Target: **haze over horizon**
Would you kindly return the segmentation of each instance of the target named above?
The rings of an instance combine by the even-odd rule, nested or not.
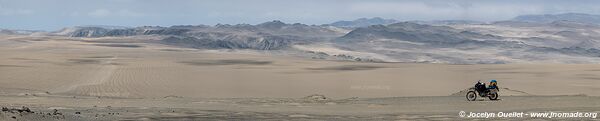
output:
[[[16,1],[0,0],[0,27],[4,29],[55,30],[70,26],[93,25],[134,26],[156,25],[161,26],[184,25],[197,25],[201,24],[212,25],[220,23],[225,24],[238,24],[242,23],[255,24],[275,20],[280,20],[287,23],[325,24],[341,20],[353,20],[359,18],[379,17],[404,21],[417,20],[462,20],[491,21],[506,20],[520,15],[535,14],[579,13],[594,14],[600,14],[600,8],[594,6],[600,1],[587,0],[571,1],[549,0],[540,0],[520,1],[516,0],[500,1],[474,1],[462,0],[454,1],[432,0],[423,1],[413,0],[375,0],[371,1],[349,0],[344,1],[328,0],[312,0],[302,1],[280,0],[266,0],[246,1],[242,0],[212,1],[181,0],[176,2],[156,0],[115,0],[93,1],[69,0],[22,0]]]

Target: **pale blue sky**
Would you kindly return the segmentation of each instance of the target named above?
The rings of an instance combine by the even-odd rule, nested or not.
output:
[[[506,20],[522,14],[548,14],[572,12],[594,14],[600,14],[600,1],[596,0],[473,0],[365,0],[0,0],[0,28],[12,29],[57,30],[63,27],[81,25],[105,25],[128,26],[157,25],[163,26],[180,25],[196,25],[200,24],[213,25],[218,23],[231,24],[245,23],[255,24],[273,20],[279,20],[289,23],[324,24],[340,20],[351,20],[364,17],[379,17],[403,20],[447,20],[456,19],[486,21]]]

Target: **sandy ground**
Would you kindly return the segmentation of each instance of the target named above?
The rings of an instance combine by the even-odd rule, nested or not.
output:
[[[4,36],[0,38],[0,106],[17,108],[23,106],[29,107],[36,113],[22,114],[3,112],[1,117],[7,120],[19,119],[34,120],[140,120],[144,119],[153,120],[219,119],[232,120],[266,120],[270,119],[325,120],[464,120],[457,116],[459,110],[473,111],[600,111],[600,68],[599,64],[524,64],[478,65],[417,64],[405,63],[367,63],[315,60],[291,57],[278,57],[261,54],[240,54],[233,52],[222,52],[195,50],[145,43],[111,43],[99,41],[87,42],[66,40],[58,38],[39,38]],[[501,100],[468,102],[460,92],[473,85],[476,80],[499,79]],[[314,94],[325,95],[326,99],[302,98]],[[45,115],[56,108],[62,115]]]
[[[0,105],[9,105],[14,107],[29,106],[34,113],[0,113],[0,119],[12,120],[12,116],[21,120],[481,120],[486,118],[465,118],[458,115],[460,111],[473,112],[543,112],[547,111],[562,112],[591,112],[600,113],[600,98],[585,96],[506,96],[498,101],[483,100],[468,102],[461,96],[406,97],[374,98],[355,98],[318,100],[303,98],[212,98],[208,99],[186,98],[121,99],[115,98],[89,98],[79,97],[75,98],[61,97],[27,96],[3,96]],[[502,118],[496,117],[487,119],[499,120],[599,120],[590,118],[533,118],[529,117],[515,118]],[[53,113],[53,109],[57,109],[60,115],[48,114]]]

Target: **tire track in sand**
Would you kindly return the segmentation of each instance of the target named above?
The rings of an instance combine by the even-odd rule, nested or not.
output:
[[[118,56],[112,56],[114,57],[101,61],[100,66],[88,74],[82,76],[83,79],[80,79],[80,80],[70,84],[67,84],[51,90],[52,93],[65,93],[89,95],[96,95],[101,92],[102,92],[103,89],[99,89],[98,87],[93,87],[84,89],[78,91],[77,89],[81,89],[81,87],[99,85],[107,82],[112,75],[114,75],[115,71],[119,68],[119,65],[113,64],[113,61],[118,58],[116,57]]]

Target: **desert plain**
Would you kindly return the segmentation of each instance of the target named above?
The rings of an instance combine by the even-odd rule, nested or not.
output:
[[[30,108],[33,113],[17,113],[8,111],[0,113],[0,120],[497,120],[561,120],[561,118],[465,118],[458,115],[460,111],[475,112],[543,112],[547,111],[566,112],[600,112],[600,64],[556,64],[552,63],[538,64],[449,64],[361,62],[324,60],[304,58],[280,53],[245,50],[206,50],[185,48],[151,43],[137,40],[133,38],[105,38],[99,39],[56,37],[36,37],[7,35],[0,37],[0,106],[10,108]],[[486,82],[492,79],[499,80],[500,100],[494,101],[479,97],[477,101],[467,101],[463,91],[472,86],[479,80]],[[131,39],[131,41],[114,41],[114,39]],[[589,117],[576,120],[597,120]]]

